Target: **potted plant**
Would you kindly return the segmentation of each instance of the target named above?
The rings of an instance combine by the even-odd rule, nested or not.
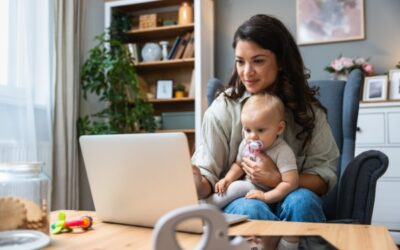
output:
[[[87,99],[87,93],[96,93],[99,97],[99,101],[106,103],[106,108],[101,111],[78,119],[78,128],[79,134],[129,133],[141,131],[154,131],[155,127],[155,123],[153,115],[154,110],[152,105],[144,100],[139,85],[138,77],[131,59],[129,52],[120,40],[114,39],[104,33],[95,39],[99,42],[94,48],[90,50],[89,57],[85,62],[82,69],[81,80],[84,98]]]
[[[186,91],[185,86],[182,84],[180,83],[175,86],[174,91],[175,98],[181,98],[185,97]]]

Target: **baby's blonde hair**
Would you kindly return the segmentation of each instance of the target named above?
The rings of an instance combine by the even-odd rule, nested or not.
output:
[[[242,108],[242,113],[247,111],[248,110],[256,110],[261,112],[265,114],[266,113],[275,117],[279,119],[279,121],[284,121],[285,117],[285,110],[284,105],[280,98],[274,95],[267,93],[262,93],[258,94],[255,94],[249,97],[244,104]]]

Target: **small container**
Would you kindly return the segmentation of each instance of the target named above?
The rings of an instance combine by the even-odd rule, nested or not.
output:
[[[32,230],[41,232],[49,235],[49,219],[51,187],[51,182],[49,177],[44,173],[42,168],[43,164],[39,162],[27,162],[25,163],[0,163],[0,231],[11,230]]]
[[[183,2],[179,8],[178,24],[181,25],[189,24],[193,23],[193,11],[192,7],[189,2]]]

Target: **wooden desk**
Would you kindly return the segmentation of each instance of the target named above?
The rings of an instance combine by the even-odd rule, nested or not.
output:
[[[242,234],[251,235],[320,235],[332,243],[340,249],[389,249],[398,250],[386,227],[382,226],[351,225],[345,224],[311,223],[282,222],[265,221],[250,221],[229,228],[229,235],[238,235]],[[74,211],[66,211],[67,220],[79,219],[82,215],[88,215],[93,216],[94,221],[93,230],[82,232],[78,229],[71,233],[67,233],[56,235],[52,235],[52,243],[47,249],[132,249],[138,250],[145,249],[151,249],[151,244],[152,230],[148,228],[121,225],[115,224],[103,223],[97,219],[94,212]],[[185,249],[193,249],[201,237],[196,234],[178,233],[178,238]],[[51,217],[52,224],[57,218],[58,212],[52,212]]]

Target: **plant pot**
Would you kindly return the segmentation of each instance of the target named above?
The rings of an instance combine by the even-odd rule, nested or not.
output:
[[[175,98],[184,98],[185,96],[185,91],[175,91]]]

